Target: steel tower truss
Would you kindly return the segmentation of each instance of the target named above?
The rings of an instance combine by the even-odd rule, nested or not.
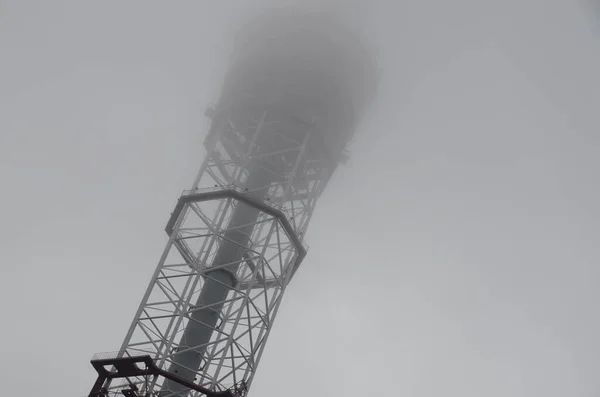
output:
[[[168,242],[120,350],[114,354],[97,356],[92,362],[99,375],[89,397],[130,396],[182,397],[195,396],[221,397],[245,395],[253,379],[285,290],[306,254],[303,238],[319,197],[339,163],[345,159],[345,149],[354,134],[358,121],[375,94],[376,78],[371,55],[352,28],[328,14],[281,9],[256,17],[238,32],[218,105],[207,114],[212,121],[205,143],[207,154],[193,185],[180,196],[167,224]]]
[[[122,346],[119,355],[124,356],[150,355],[159,368],[173,372],[203,387],[217,391],[229,389],[244,395],[252,380],[286,287],[306,254],[303,237],[314,210],[317,199],[335,168],[322,153],[323,147],[312,125],[274,108],[264,107],[230,109],[212,120],[212,128],[206,140],[207,156],[192,187],[181,195],[167,225],[168,242]],[[170,383],[139,378],[129,380],[145,393],[155,392],[162,397],[186,395],[190,391],[183,391]],[[109,389],[116,392],[124,386],[115,384]],[[207,298],[209,288],[217,292]]]

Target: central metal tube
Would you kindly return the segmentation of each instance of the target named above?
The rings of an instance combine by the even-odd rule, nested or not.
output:
[[[206,278],[195,306],[202,308],[192,311],[190,319],[184,331],[178,348],[181,352],[175,353],[169,371],[189,381],[193,382],[212,336],[213,330],[217,328],[218,321],[228,294],[235,285],[237,280],[235,276],[245,252],[248,248],[255,225],[261,211],[239,202],[237,202],[230,221],[212,264],[213,270],[208,269]],[[267,195],[272,177],[268,172],[255,167],[249,173],[246,184],[246,189],[252,190],[254,194]],[[190,390],[175,382],[165,379],[161,394],[165,396],[185,396]],[[189,349],[194,346],[198,348]]]

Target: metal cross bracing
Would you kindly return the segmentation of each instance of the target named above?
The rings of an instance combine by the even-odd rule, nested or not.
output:
[[[211,390],[247,390],[253,378],[285,289],[306,253],[306,247],[302,240],[319,196],[335,169],[311,123],[307,123],[273,107],[233,107],[212,120],[212,128],[206,140],[207,156],[191,189],[182,194],[167,225],[168,242],[120,351],[122,355],[149,354],[158,367]],[[170,380],[149,382],[141,377],[124,381],[136,384],[141,395],[155,393],[163,397],[201,394],[187,390]],[[124,388],[116,382],[108,388],[114,391]]]

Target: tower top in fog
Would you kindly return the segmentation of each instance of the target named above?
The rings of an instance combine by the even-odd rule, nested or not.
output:
[[[231,107],[264,106],[273,106],[306,123],[312,124],[325,141],[333,161],[337,162],[339,155],[353,135],[358,122],[375,95],[376,87],[376,78],[374,57],[359,31],[341,18],[331,13],[285,8],[264,12],[247,21],[237,33],[233,53],[218,108],[225,112]]]

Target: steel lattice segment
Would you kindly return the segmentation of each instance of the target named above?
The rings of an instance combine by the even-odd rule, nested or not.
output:
[[[219,267],[208,267],[216,255],[218,246],[224,242],[228,231],[226,219],[227,208],[250,206],[246,203],[233,198],[224,190],[222,198],[204,201],[203,192],[181,197],[184,202],[179,217],[179,224],[173,231],[166,257],[153,281],[154,285],[137,321],[136,328],[127,347],[128,352],[148,353],[156,360],[158,367],[170,369],[175,357],[190,352],[203,352],[200,368],[175,368],[174,373],[193,372],[198,384],[216,390],[224,390],[243,380],[250,380],[284,290],[295,268],[304,255],[304,247],[295,245],[277,214],[262,211],[253,227],[250,246],[244,249],[244,254],[237,261],[224,264]],[[207,281],[226,285],[218,276],[217,270],[234,266],[237,268],[234,285],[230,287],[224,300],[212,303],[212,307],[222,307],[221,311],[212,313],[218,320],[215,325],[203,323],[193,318],[193,313],[212,308],[208,306],[200,307],[196,304]],[[189,322],[197,321],[200,328],[210,331],[211,339],[205,345],[195,345],[181,338]],[[212,219],[213,204],[223,208],[218,219]]]
[[[272,202],[277,203],[283,207],[292,222],[297,233],[303,235],[307,227],[317,199],[334,171],[336,163],[329,156],[323,144],[321,135],[315,133],[314,126],[270,105],[269,110],[246,108],[230,110],[226,117],[215,120],[216,127],[207,138],[208,160],[205,164],[205,171],[200,173],[194,184],[195,189],[222,186],[243,186],[250,193],[261,191],[259,195]],[[248,178],[251,173],[263,175],[265,181],[259,184],[249,183]]]

